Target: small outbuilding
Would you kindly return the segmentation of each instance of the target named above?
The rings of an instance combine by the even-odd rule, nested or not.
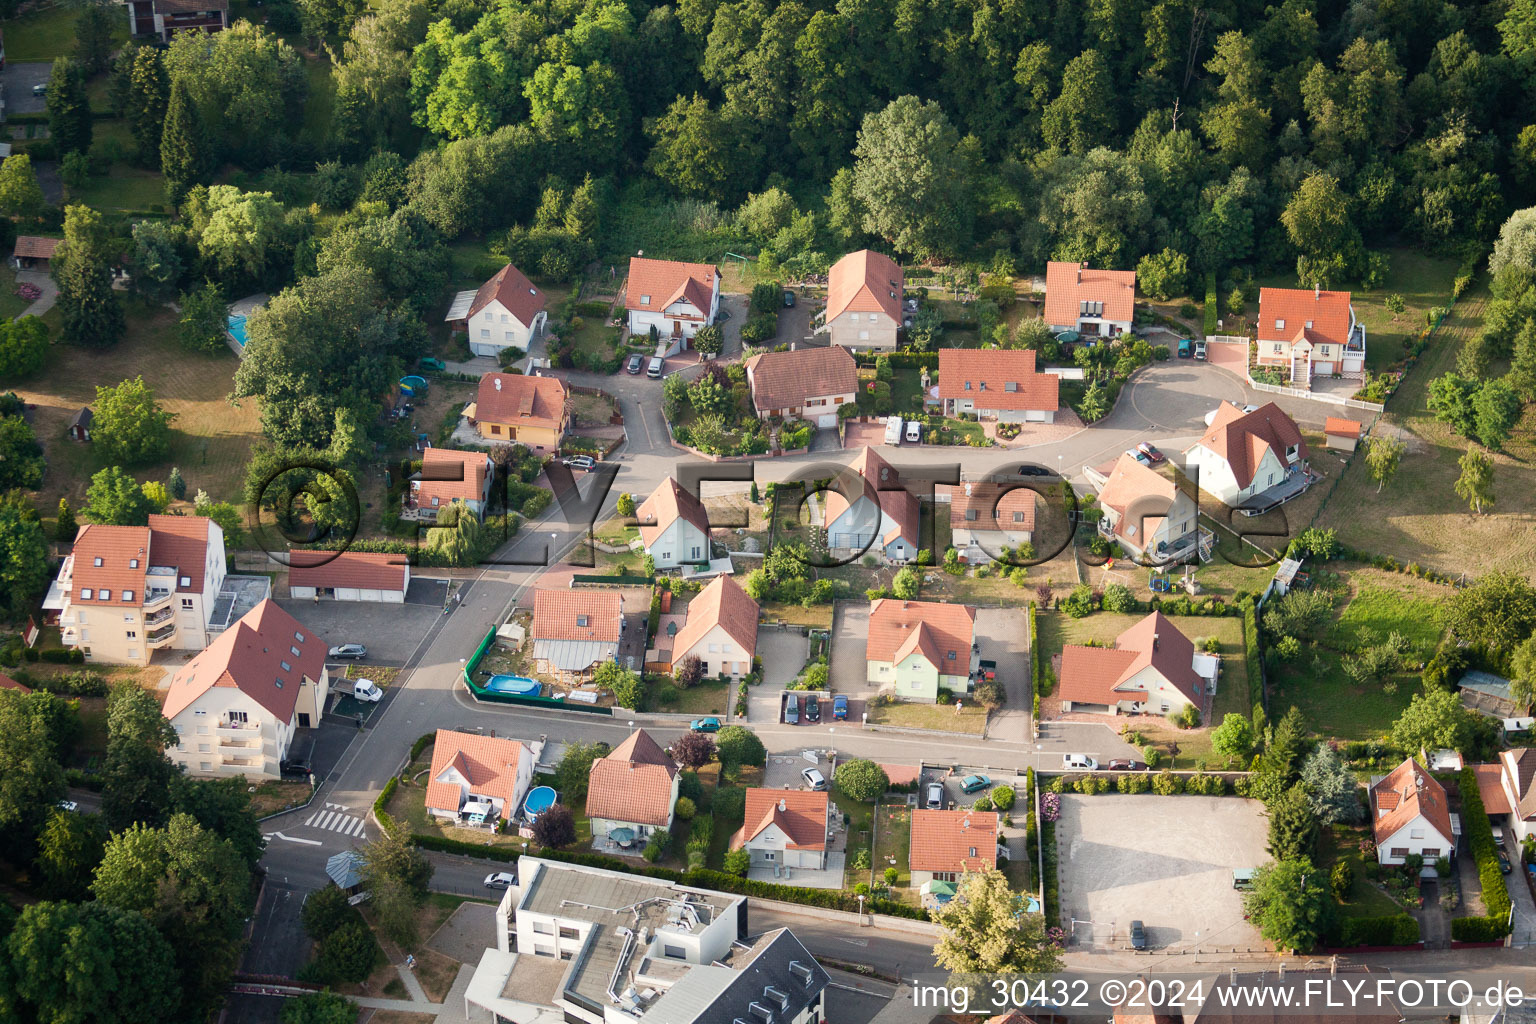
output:
[[[17,236],[13,252],[13,262],[17,269],[47,269],[62,239],[33,236]]]
[[[91,428],[94,417],[93,411],[88,407],[82,407],[72,418],[68,427],[68,435],[70,439],[79,442],[87,442],[91,440]]]
[[[1362,423],[1358,421],[1327,416],[1325,423],[1326,444],[1329,449],[1346,452],[1354,452],[1362,434]]]
[[[333,600],[403,604],[410,577],[410,568],[405,555],[348,551],[295,550],[289,553],[289,592],[293,599],[312,599],[329,598]]]

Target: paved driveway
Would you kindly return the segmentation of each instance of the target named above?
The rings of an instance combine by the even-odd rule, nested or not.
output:
[[[867,604],[852,602],[838,602],[834,608],[831,651],[829,666],[829,687],[834,692],[852,696],[870,694],[874,689],[867,680],[867,638],[869,613]]]
[[[979,608],[976,619],[976,638],[980,645],[981,659],[996,661],[998,681],[1003,685],[1006,696],[1004,708],[992,717],[988,734],[997,739],[1023,742],[1030,739],[1029,726],[1031,703],[1028,673],[1028,631],[1027,610],[1020,608]]]
[[[38,113],[46,111],[46,96],[33,96],[32,89],[35,85],[46,84],[52,72],[52,62],[8,62],[0,74],[0,81],[3,81],[7,114]]]

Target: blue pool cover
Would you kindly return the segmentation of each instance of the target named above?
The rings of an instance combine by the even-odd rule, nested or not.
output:
[[[546,786],[540,786],[531,790],[526,797],[524,806],[525,814],[530,818],[536,817],[540,813],[546,810],[556,802],[556,793],[553,788]]]
[[[499,674],[491,677],[489,681],[484,685],[484,689],[491,691],[519,695],[538,695],[541,685],[538,681],[530,678],[504,674]]]
[[[230,334],[243,349],[247,341],[246,324],[246,315],[230,315],[228,319],[228,330]]]

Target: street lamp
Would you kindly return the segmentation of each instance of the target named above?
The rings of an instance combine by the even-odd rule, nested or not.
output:
[[[862,894],[857,894],[859,909],[858,908],[859,926],[861,927],[865,926],[863,911],[863,907],[865,896]]]

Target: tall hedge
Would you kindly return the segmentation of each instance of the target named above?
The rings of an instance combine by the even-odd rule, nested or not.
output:
[[[1406,913],[1391,916],[1368,918],[1344,918],[1340,924],[1339,945],[1343,947],[1410,945],[1421,941],[1420,924]]]
[[[1498,851],[1492,835],[1491,824],[1481,798],[1474,769],[1468,766],[1458,774],[1458,784],[1463,804],[1461,818],[1468,837],[1468,846],[1477,868],[1488,921],[1493,922],[1490,926],[1465,925],[1466,929],[1489,927],[1496,928],[1495,939],[1506,933],[1511,901],[1507,885],[1498,860]],[[1453,920],[1453,939],[1457,938],[1454,925],[1469,919]],[[1465,939],[1462,941],[1486,941],[1478,939]]]
[[[1204,325],[1204,335],[1209,337],[1217,333],[1218,327],[1218,301],[1216,275],[1214,271],[1207,271],[1205,279]]]

